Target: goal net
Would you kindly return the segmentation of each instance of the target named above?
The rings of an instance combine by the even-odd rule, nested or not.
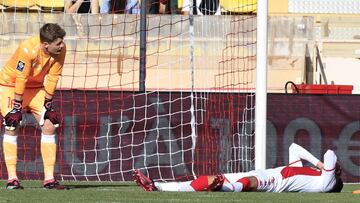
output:
[[[0,50],[0,64],[4,65],[21,41],[38,33],[39,28],[45,23],[54,22],[64,27],[67,33],[65,40],[67,48],[67,54],[62,76],[55,97],[55,107],[61,115],[61,125],[57,134],[58,151],[57,156],[56,175],[61,180],[106,180],[117,181],[132,180],[133,169],[139,169],[156,180],[191,179],[199,175],[210,174],[221,172],[239,172],[254,169],[254,151],[256,43],[256,0],[213,1],[211,4],[176,1],[179,5],[171,5],[172,12],[182,10],[188,14],[124,14],[122,10],[117,14],[76,14],[64,13],[63,6],[55,1],[29,1],[24,5],[8,4],[8,1],[0,0],[1,7]],[[40,136],[41,130],[30,114],[24,114],[24,124],[20,130],[18,138],[18,170],[20,179],[41,179],[43,170],[40,152]],[[3,157],[0,162],[2,180],[7,178],[5,163]]]

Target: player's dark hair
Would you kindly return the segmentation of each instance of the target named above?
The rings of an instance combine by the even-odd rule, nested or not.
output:
[[[51,43],[55,41],[55,40],[59,38],[63,39],[64,38],[66,34],[65,30],[55,23],[45,23],[40,29],[40,41],[42,42],[46,42]]]
[[[341,178],[338,178],[336,181],[335,185],[334,186],[329,192],[330,193],[340,193],[343,187],[343,182]]]

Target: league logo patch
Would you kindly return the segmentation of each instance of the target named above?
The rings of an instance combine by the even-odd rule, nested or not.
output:
[[[25,63],[21,61],[18,61],[16,69],[17,70],[21,72],[22,72],[25,66]]]

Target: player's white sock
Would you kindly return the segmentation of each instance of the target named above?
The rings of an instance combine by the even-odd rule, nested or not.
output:
[[[220,191],[227,192],[234,192],[235,189],[232,183],[224,183],[221,188]]]
[[[154,183],[156,188],[160,191],[164,191],[179,192],[194,192],[193,186],[192,188],[191,185],[190,185],[192,181],[188,181],[184,182],[172,182],[162,183],[156,182]]]
[[[7,135],[9,134],[4,134],[3,139],[3,147],[4,157],[6,164],[8,175],[8,180],[17,179],[16,171],[17,155],[17,136]]]
[[[234,192],[241,192],[243,189],[243,184],[239,182],[236,182],[232,184],[234,188]]]

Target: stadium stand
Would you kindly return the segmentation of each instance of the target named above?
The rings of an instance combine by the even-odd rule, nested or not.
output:
[[[21,7],[25,8],[29,8],[36,5],[36,1],[38,0],[4,0],[0,1],[1,4],[6,7],[17,7],[21,8]]]
[[[58,0],[1,0],[0,3],[0,8],[1,10],[10,11],[10,12],[14,10],[19,11],[28,10],[32,11],[33,10],[40,11],[44,11],[45,12],[50,10],[55,11],[62,11],[64,7],[64,1]]]
[[[2,0],[0,1],[1,9],[7,11],[11,11],[15,9],[18,10],[24,10],[33,9],[37,9],[36,6],[36,0]]]
[[[256,10],[257,0],[220,0],[220,4],[222,8],[222,10],[226,12],[239,13],[248,13],[255,12]]]
[[[56,0],[36,0],[36,5],[43,9],[49,10],[47,9],[59,10],[63,10],[64,6],[64,1]]]

